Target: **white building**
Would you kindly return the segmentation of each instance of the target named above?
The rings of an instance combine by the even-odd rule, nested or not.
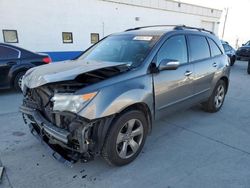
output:
[[[12,42],[13,44],[33,51],[49,53],[54,60],[60,60],[74,57],[88,47],[94,42],[103,37],[112,33],[123,31],[129,28],[140,26],[149,25],[167,24],[185,25],[205,28],[213,31],[217,34],[222,10],[213,9],[169,0],[22,0],[0,0],[0,28],[3,32],[0,35],[0,42]]]

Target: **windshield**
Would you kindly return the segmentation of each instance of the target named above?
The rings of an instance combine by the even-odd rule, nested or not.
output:
[[[250,46],[250,41],[249,41],[244,45],[246,46]]]
[[[108,37],[91,48],[81,56],[80,55],[79,59],[99,61],[119,62],[131,63],[133,67],[139,66],[145,59],[159,38],[158,36],[141,36],[127,35],[123,35],[121,36],[112,36]]]

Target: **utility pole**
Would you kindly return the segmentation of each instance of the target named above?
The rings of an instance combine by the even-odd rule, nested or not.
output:
[[[222,39],[224,39],[224,37],[226,25],[227,20],[228,16],[229,8],[226,8],[226,12],[224,24],[223,28]]]

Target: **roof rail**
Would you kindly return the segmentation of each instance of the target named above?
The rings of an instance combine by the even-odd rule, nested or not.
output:
[[[173,29],[180,30],[189,29],[193,30],[197,30],[201,32],[207,32],[211,34],[215,35],[214,32],[207,30],[203,28],[192,27],[184,25],[179,25],[181,26],[177,26]]]
[[[207,30],[203,28],[192,27],[184,25],[153,25],[149,26],[145,26],[133,28],[125,30],[125,32],[137,30],[148,28],[161,27],[174,27],[175,30],[186,30],[184,29],[196,30],[202,32],[207,32],[211,34],[215,35],[214,32]]]
[[[145,26],[133,28],[125,30],[125,32],[130,31],[143,29],[148,28],[161,27],[176,27],[179,25],[152,25],[150,26]]]

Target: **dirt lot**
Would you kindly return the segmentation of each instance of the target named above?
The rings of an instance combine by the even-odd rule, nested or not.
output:
[[[6,168],[0,188],[6,188],[10,187],[19,188],[39,188],[58,187],[62,188],[99,187],[115,188],[140,187],[159,187],[170,188],[174,187],[211,188],[250,187],[250,75],[246,74],[247,62],[236,62],[235,66],[232,68],[230,88],[224,105],[221,111],[215,114],[211,114],[201,111],[199,106],[193,108],[184,112],[169,117],[154,124],[153,132],[148,138],[142,153],[135,162],[122,168],[110,167],[100,158],[86,164],[82,163],[75,164],[71,167],[66,166],[53,159],[48,153],[45,147],[32,136],[22,120],[21,115],[18,111],[18,107],[21,102],[22,95],[11,91],[0,91],[0,161]]]

